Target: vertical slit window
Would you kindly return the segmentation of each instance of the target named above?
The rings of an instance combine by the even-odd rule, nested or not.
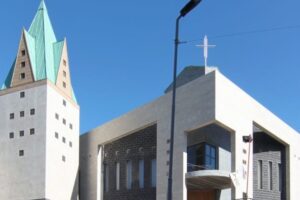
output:
[[[107,192],[109,191],[109,168],[107,164],[104,164],[104,191]]]
[[[139,188],[144,188],[144,160],[139,160]]]
[[[126,166],[126,187],[127,189],[131,189],[132,187],[132,161],[127,161]]]
[[[278,165],[278,190],[281,191],[282,191],[283,181],[282,166],[282,165],[280,162]]]
[[[257,170],[258,174],[257,172],[258,178],[258,189],[263,189],[263,173],[262,169],[263,171],[262,167],[263,169],[262,160],[259,160],[258,163],[258,168]]]
[[[156,159],[153,159],[151,162],[151,187],[156,187]]]
[[[273,190],[273,175],[272,166],[272,162],[269,162],[268,168],[268,172],[269,184],[269,189],[272,190]]]
[[[116,164],[116,190],[119,190],[120,188],[120,164],[118,161]]]

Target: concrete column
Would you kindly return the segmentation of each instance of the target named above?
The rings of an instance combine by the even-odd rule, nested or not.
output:
[[[183,184],[184,182],[183,189],[183,200],[187,200],[187,191],[186,182],[185,175],[187,172],[187,151],[186,151],[184,152],[183,153],[183,170],[184,176],[184,180]]]
[[[102,170],[103,166],[103,148],[104,147],[100,146],[99,147],[97,158],[97,200],[103,200],[103,168]]]
[[[250,159],[248,160],[249,147],[249,143],[244,143],[243,140],[243,136],[247,136],[252,135],[253,130],[252,127],[252,122],[248,121],[250,122],[246,122],[240,123],[240,126],[234,129],[235,131],[233,134],[231,143],[232,161],[232,172],[236,174],[237,179],[236,184],[236,186],[232,193],[232,198],[235,199],[239,199],[243,198],[243,195],[246,194],[247,190],[247,185],[248,187],[248,198],[252,198],[253,196],[253,186],[252,179],[253,181],[252,172],[251,174],[253,166],[252,165],[253,161],[252,157],[253,153],[252,150],[253,148],[251,143],[250,148]],[[249,162],[249,173],[248,171],[248,161]],[[248,186],[247,183],[247,178],[248,180]]]

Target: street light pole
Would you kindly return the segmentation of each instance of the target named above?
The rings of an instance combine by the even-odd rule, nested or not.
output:
[[[179,25],[180,20],[182,17],[182,15],[181,15],[177,17],[176,21],[175,40],[174,62],[173,75],[172,102],[171,124],[171,129],[170,148],[169,165],[168,184],[168,200],[172,200],[172,188],[173,182],[172,178],[173,174],[173,157],[174,137],[175,119],[176,101],[176,92],[177,72],[178,52],[178,47],[180,43],[179,38]]]
[[[172,200],[173,172],[173,159],[174,139],[175,120],[176,102],[176,91],[177,73],[178,53],[178,47],[180,43],[179,36],[179,31],[180,19],[190,12],[193,9],[203,0],[190,0],[182,9],[179,16],[178,16],[176,20],[175,39],[174,61],[173,75],[172,96],[172,103],[171,120],[171,124],[170,131],[171,129],[170,146],[169,166],[168,183],[168,191],[167,198],[168,200]]]

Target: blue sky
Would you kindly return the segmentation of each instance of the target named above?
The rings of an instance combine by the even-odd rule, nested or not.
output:
[[[161,95],[172,79],[174,26],[174,21],[180,9],[188,1],[184,0],[158,0],[146,1],[134,0],[122,1],[100,0],[70,1],[46,0],[49,14],[58,39],[67,36],[73,85],[81,108],[81,133],[85,132],[157,98]],[[196,9],[182,20],[181,33],[181,40],[190,42],[180,46],[179,59],[179,72],[187,65],[203,65],[202,50],[195,47],[207,33],[211,43],[218,45],[209,52],[209,65],[218,66],[220,71],[252,96],[294,128],[300,131],[300,14],[299,10],[300,1],[292,0],[281,1],[255,0],[251,1],[231,0],[227,1],[213,0],[204,0]],[[0,80],[3,81],[16,54],[22,28],[28,29],[39,4],[39,0],[11,0],[0,2],[0,25],[1,29],[0,46]],[[242,32],[252,32],[256,33],[248,34],[235,34]],[[224,36],[233,33],[229,38]],[[274,29],[275,31],[259,31]]]

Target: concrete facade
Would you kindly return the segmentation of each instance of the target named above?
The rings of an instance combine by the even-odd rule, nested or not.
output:
[[[77,197],[77,185],[76,181],[79,165],[79,108],[65,96],[60,94],[50,82],[42,81],[41,82],[15,88],[0,91],[0,110],[1,108],[0,123],[1,130],[0,139],[0,160],[1,164],[0,185],[1,190],[0,195],[0,199],[10,199],[14,200],[23,199],[39,199],[43,198],[52,199],[69,199]],[[54,117],[57,112],[60,116],[59,121]],[[14,114],[14,119],[9,119],[12,113]],[[59,138],[55,138],[55,133],[59,133]],[[66,101],[66,106],[63,105],[63,101]],[[25,97],[20,97],[22,92]],[[20,117],[23,110],[24,116]],[[62,122],[66,119],[66,125]],[[65,161],[61,160],[64,155]],[[20,155],[20,151],[23,151],[22,155]],[[72,123],[72,129],[69,128]],[[60,177],[69,177],[64,179]],[[65,138],[65,142],[61,139]],[[34,108],[34,113],[31,112]],[[10,136],[13,132],[13,137]]]
[[[47,91],[47,119],[46,142],[46,187],[46,197],[50,199],[59,199],[63,200],[68,199],[77,199],[78,189],[79,150],[79,107],[59,93],[55,88],[50,86]],[[55,118],[58,113],[59,119]],[[58,139],[56,136],[58,133]]]
[[[46,181],[45,177],[46,165],[46,113],[47,85],[42,85],[40,86],[23,90],[16,91],[2,96],[0,95],[0,108],[1,112],[0,117],[0,125],[1,129],[0,138],[0,170],[0,199],[10,199],[14,200],[21,199],[32,199],[45,198],[45,190]],[[25,98],[20,98],[20,92],[25,92]],[[30,114],[30,109],[35,109],[35,115]],[[24,117],[20,117],[20,111],[24,111],[25,113]],[[24,156],[19,156],[19,151],[23,150]],[[14,113],[14,119],[10,119],[10,113]],[[30,135],[30,129],[34,128],[34,134]],[[24,136],[20,136],[20,131],[24,131]],[[13,138],[9,138],[11,133],[13,133]]]
[[[16,58],[0,91],[0,200],[29,200],[46,199],[57,200],[78,199],[79,153],[79,116],[80,110],[73,91],[70,77],[66,41],[57,42],[44,1],[42,0],[28,33],[24,28],[21,38]]]
[[[220,166],[228,169],[232,172],[229,174],[219,170],[211,173],[201,173],[197,175],[200,181],[211,179],[219,173],[219,180],[228,181],[232,175],[232,186],[218,199],[242,199],[248,192],[248,198],[253,198],[253,144],[250,145],[250,159],[248,159],[249,145],[243,141],[243,136],[253,135],[253,126],[257,126],[277,141],[281,142],[286,148],[286,187],[287,199],[296,200],[299,194],[297,187],[300,187],[299,173],[297,169],[300,165],[300,158],[299,151],[300,137],[298,133],[261,105],[223,75],[217,70],[211,70],[199,77],[177,88],[177,105],[175,129],[174,169],[173,197],[177,200],[183,200],[187,199],[186,177],[187,173],[187,150],[189,134],[204,127],[215,125],[222,127],[225,133],[230,136],[230,150],[225,151],[224,158],[227,157],[227,162],[221,162]],[[103,159],[100,154],[99,145],[109,142],[134,132],[155,123],[157,127],[157,182],[156,199],[166,199],[167,192],[168,152],[169,147],[170,123],[171,91],[152,102],[107,123],[81,136],[80,142],[81,148],[80,155],[81,179],[80,192],[82,200],[103,199],[103,194],[101,189],[103,184],[101,174]]]

